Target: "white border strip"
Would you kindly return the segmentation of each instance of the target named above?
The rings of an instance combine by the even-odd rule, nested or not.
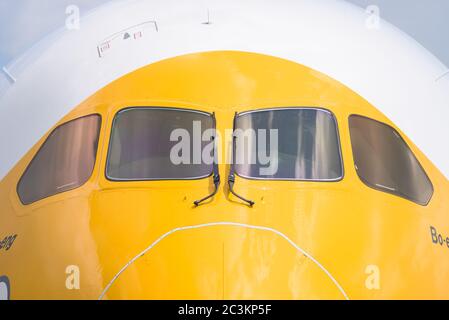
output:
[[[268,231],[280,236],[290,243],[293,247],[304,255],[316,264],[332,281],[345,298],[346,300],[350,300],[348,296],[342,287],[327,269],[312,256],[305,251],[301,248],[289,238],[281,232],[277,230],[271,228],[244,224],[239,223],[225,222],[219,222],[215,223],[211,223],[191,226],[181,227],[172,230],[163,235],[143,251],[127,263],[114,277],[109,283],[106,287],[101,295],[100,294],[99,300],[102,300],[114,283],[135,261],[139,259],[145,255],[157,245],[161,242],[166,238],[175,233],[183,231],[204,228],[218,226],[233,226],[256,230]]]

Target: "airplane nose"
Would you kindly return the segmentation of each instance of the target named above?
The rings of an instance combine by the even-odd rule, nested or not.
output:
[[[214,223],[173,229],[153,242],[120,271],[106,289],[102,298],[113,299],[196,300],[244,300],[313,299],[343,299],[348,298],[342,287],[327,269],[285,235],[274,229],[234,223]]]

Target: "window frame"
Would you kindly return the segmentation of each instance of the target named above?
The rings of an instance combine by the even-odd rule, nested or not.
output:
[[[178,181],[195,181],[204,180],[210,178],[213,174],[213,165],[211,165],[211,172],[207,175],[199,177],[183,178],[162,178],[140,179],[120,179],[111,177],[108,175],[108,171],[110,158],[112,143],[112,138],[116,124],[117,119],[120,114],[130,111],[135,110],[157,110],[174,111],[191,113],[195,113],[205,115],[209,117],[213,120],[214,114],[204,111],[193,109],[179,107],[149,106],[132,106],[123,108],[115,112],[111,127],[109,136],[109,140],[104,173],[106,180],[110,182],[117,183],[128,183],[145,182]]]
[[[342,149],[342,145],[340,135],[340,130],[338,120],[335,114],[330,110],[326,108],[320,107],[280,107],[278,108],[272,107],[270,108],[266,108],[247,111],[242,112],[235,115],[234,123],[236,124],[239,117],[254,113],[275,111],[296,110],[312,110],[324,112],[331,115],[333,120],[335,124],[339,155],[341,166],[341,177],[334,179],[287,179],[263,178],[249,177],[239,174],[235,169],[235,174],[239,177],[246,180],[255,181],[268,181],[291,182],[306,182],[329,183],[335,183],[343,181],[345,178],[345,170],[344,159]],[[236,150],[236,146],[233,142],[232,152],[233,156],[233,161],[235,160]],[[234,128],[234,132],[238,128]]]
[[[102,128],[103,122],[103,116],[99,113],[94,113],[81,116],[62,123],[54,128],[46,137],[44,141],[39,148],[35,153],[32,159],[28,164],[26,168],[23,172],[16,186],[16,193],[19,199],[20,203],[24,206],[29,206],[53,197],[59,195],[81,188],[87,184],[91,180],[99,159],[99,152]],[[91,117],[94,116],[98,116],[99,122],[97,137],[98,138],[97,145],[95,151],[95,160],[93,164],[93,168],[90,174],[88,179],[83,183],[79,185],[74,186],[66,190],[61,191],[32,202],[30,203],[25,203],[20,195],[19,188],[23,179],[30,168],[35,161],[37,157],[40,153],[49,140],[57,130],[66,125],[71,123],[85,118]]]
[[[389,194],[409,201],[415,204],[425,207],[429,205],[433,198],[435,193],[435,189],[432,181],[424,168],[412,149],[402,135],[392,126],[384,122],[363,115],[357,114],[351,114],[348,118],[348,126],[351,149],[353,157],[353,162],[356,173],[360,180],[369,188],[380,192]],[[360,175],[355,159],[354,144],[353,146],[352,139],[351,128],[350,123],[351,117],[357,117],[366,119],[377,123],[392,130],[397,136],[404,144],[410,153],[416,161],[419,167],[422,171],[426,177],[430,185],[431,189],[431,195],[426,203],[418,202],[405,194],[401,192],[391,190],[387,188],[383,188],[375,184],[370,183]]]

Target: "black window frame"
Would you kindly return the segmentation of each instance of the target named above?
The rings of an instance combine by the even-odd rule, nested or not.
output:
[[[92,177],[98,162],[99,148],[100,144],[103,121],[103,116],[99,113],[92,113],[75,118],[61,124],[54,128],[47,136],[44,141],[39,148],[35,153],[32,159],[28,164],[26,168],[23,172],[16,186],[16,193],[18,197],[21,204],[25,206],[28,206],[53,197],[59,195],[81,188],[89,182]],[[39,155],[43,148],[49,140],[57,130],[66,125],[71,123],[85,118],[91,117],[93,116],[97,116],[99,120],[98,126],[97,139],[97,144],[95,150],[95,159],[93,165],[92,170],[89,176],[84,183],[77,185],[62,191],[58,192],[37,200],[29,203],[25,203],[20,195],[19,188],[22,181],[26,174],[29,170],[32,165],[36,160],[37,156]]]
[[[288,110],[314,110],[324,112],[330,114],[335,124],[339,155],[341,166],[341,177],[334,179],[289,179],[263,178],[249,177],[239,174],[235,169],[235,174],[239,177],[246,180],[253,181],[297,182],[324,183],[337,183],[343,181],[345,178],[345,167],[341,141],[340,130],[338,120],[335,114],[330,110],[326,108],[322,107],[306,107],[275,107],[259,109],[251,110],[238,113],[235,116],[234,122],[235,124],[239,116],[243,116],[249,114],[261,112],[279,111]],[[236,150],[236,146],[233,142],[232,152],[233,156],[233,161],[235,160]],[[234,128],[235,133],[236,128]]]
[[[363,115],[357,114],[351,114],[348,118],[348,123],[349,135],[351,146],[351,151],[352,151],[354,167],[358,177],[365,185],[371,189],[384,193],[392,195],[406,200],[423,207],[427,207],[433,199],[435,191],[433,183],[431,179],[424,168],[419,160],[416,156],[412,149],[400,133],[392,126],[386,123]],[[419,167],[422,171],[426,177],[428,181],[432,191],[428,201],[425,203],[417,201],[411,197],[401,192],[391,190],[387,187],[383,188],[375,184],[370,183],[360,175],[355,159],[354,146],[352,142],[352,136],[350,128],[350,121],[351,117],[358,117],[366,119],[375,122],[392,130],[397,136],[404,144],[407,148],[410,153],[414,158]]]
[[[153,182],[176,181],[195,181],[204,180],[210,178],[214,174],[213,169],[213,163],[211,166],[211,172],[207,175],[199,177],[185,178],[168,178],[134,179],[121,179],[110,177],[108,174],[109,163],[112,144],[112,136],[114,132],[116,121],[119,115],[125,112],[133,110],[165,110],[195,113],[202,114],[208,116],[213,119],[215,114],[204,111],[195,109],[183,108],[179,107],[149,106],[131,106],[119,110],[114,114],[114,118],[112,123],[111,130],[109,136],[109,141],[107,153],[106,163],[104,172],[106,180],[115,183],[125,183],[148,182]]]

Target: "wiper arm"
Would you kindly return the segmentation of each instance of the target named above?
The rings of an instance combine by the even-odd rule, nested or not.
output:
[[[213,116],[213,121],[215,133],[213,138],[212,136],[212,140],[214,144],[213,153],[214,153],[213,162],[213,180],[215,189],[214,189],[213,193],[204,198],[200,200],[195,201],[194,204],[197,207],[202,203],[212,198],[218,193],[219,187],[221,183],[221,178],[219,172],[218,161],[217,157],[216,136],[217,136],[216,131],[217,130],[216,125],[216,120],[215,113],[213,113],[212,118]]]
[[[243,197],[236,193],[234,189],[235,181],[235,172],[236,152],[236,138],[235,133],[236,127],[237,113],[235,114],[234,123],[233,144],[232,162],[231,164],[229,177],[228,179],[229,189],[232,194],[241,200],[245,202],[251,207],[255,206],[255,201],[249,200]]]
[[[215,188],[212,194],[211,194],[204,198],[200,200],[195,201],[194,204],[197,207],[202,203],[212,198],[218,193],[219,187],[221,183],[221,178],[219,174],[214,174],[213,180],[214,178],[214,184]]]
[[[251,207],[255,206],[255,202],[247,199],[241,196],[234,191],[235,178],[235,174],[230,174],[228,179],[229,187],[230,192],[235,196],[245,202]]]

